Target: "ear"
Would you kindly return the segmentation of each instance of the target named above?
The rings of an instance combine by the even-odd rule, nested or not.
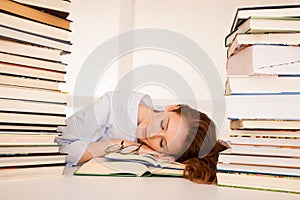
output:
[[[180,108],[180,105],[168,105],[170,106],[166,106],[165,111],[172,111]]]

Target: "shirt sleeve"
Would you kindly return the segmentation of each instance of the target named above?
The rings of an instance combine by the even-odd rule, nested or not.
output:
[[[63,134],[54,140],[60,145],[60,153],[68,153],[66,160],[69,165],[76,165],[80,159],[90,143],[99,140],[99,138],[103,137],[109,120],[110,112],[110,107],[111,101],[108,93],[106,93],[92,104],[86,106],[66,120],[66,126],[62,126],[58,127],[58,131]]]

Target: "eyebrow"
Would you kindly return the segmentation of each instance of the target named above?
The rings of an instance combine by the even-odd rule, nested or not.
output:
[[[170,118],[167,118],[166,126],[165,130],[167,131],[168,130],[168,126],[169,124]]]
[[[168,145],[167,142],[166,138],[164,136],[163,139],[165,143],[165,145],[163,145],[163,149],[164,149],[168,152],[169,151],[167,145]]]

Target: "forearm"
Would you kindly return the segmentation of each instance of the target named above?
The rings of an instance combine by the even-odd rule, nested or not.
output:
[[[116,144],[120,144],[122,142],[120,141],[124,141],[124,144],[122,145],[126,146],[132,144],[138,144],[135,142],[130,141],[118,140],[108,140],[110,141],[106,141],[94,142],[90,143],[85,151],[79,161],[79,163],[85,162],[95,157],[100,157],[105,155],[105,149],[109,146]]]

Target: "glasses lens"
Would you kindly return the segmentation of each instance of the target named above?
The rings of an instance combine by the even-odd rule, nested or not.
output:
[[[123,154],[129,154],[136,151],[140,148],[140,145],[130,145],[128,146],[127,146],[120,150],[120,153]]]
[[[106,148],[105,151],[106,153],[110,153],[119,151],[122,147],[123,146],[119,144],[116,144],[112,145]]]

